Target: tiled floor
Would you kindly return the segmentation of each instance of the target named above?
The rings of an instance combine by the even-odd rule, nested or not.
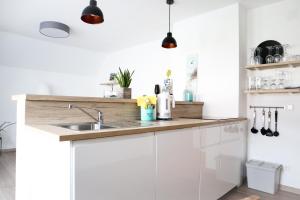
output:
[[[8,152],[6,153],[2,153],[0,156],[0,200],[15,200],[15,191],[14,193],[15,187],[15,156],[16,156],[15,152]],[[243,198],[247,197],[251,195],[257,195],[261,197],[261,200],[300,200],[300,195],[293,194],[288,192],[281,191],[277,194],[275,195],[271,195],[261,192],[255,190],[249,189],[245,185],[235,190],[234,190],[224,197],[222,200],[239,200]]]

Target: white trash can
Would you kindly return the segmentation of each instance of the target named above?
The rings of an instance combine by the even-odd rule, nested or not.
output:
[[[246,163],[247,169],[247,175],[248,187],[257,190],[272,194],[274,194],[278,191],[280,182],[280,174],[282,169],[282,165],[271,163],[255,160],[251,160]]]

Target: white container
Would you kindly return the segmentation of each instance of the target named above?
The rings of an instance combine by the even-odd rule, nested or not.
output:
[[[281,165],[277,164],[260,161],[255,160],[251,160],[246,163],[247,169],[247,173],[248,187],[254,189],[268,193],[273,194],[274,194],[278,191],[279,187],[280,179],[280,175],[282,167]]]

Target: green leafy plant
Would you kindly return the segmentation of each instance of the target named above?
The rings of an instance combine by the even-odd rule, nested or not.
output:
[[[126,68],[123,72],[120,67],[118,73],[115,77],[115,78],[120,86],[124,88],[129,88],[130,85],[132,81],[132,77],[134,73],[134,71],[131,72],[127,69]]]

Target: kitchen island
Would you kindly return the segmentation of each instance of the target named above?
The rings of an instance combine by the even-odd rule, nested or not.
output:
[[[138,111],[135,100],[115,100],[86,97],[62,97],[52,96],[22,95],[13,97],[17,102],[18,113],[17,118],[17,165],[16,200],[87,200],[149,200],[216,200],[236,186],[241,184],[243,176],[243,165],[246,159],[246,139],[247,121],[243,118],[216,120],[201,120],[203,102],[194,103],[176,102],[177,109],[174,113],[175,118],[171,121],[140,122],[138,118]],[[77,131],[63,128],[57,124],[91,122],[90,118],[78,110],[67,110],[69,103],[75,104],[87,109],[92,108],[100,109],[104,114],[104,123],[110,126],[110,128],[101,130]],[[97,115],[95,111],[91,109],[90,114]]]

